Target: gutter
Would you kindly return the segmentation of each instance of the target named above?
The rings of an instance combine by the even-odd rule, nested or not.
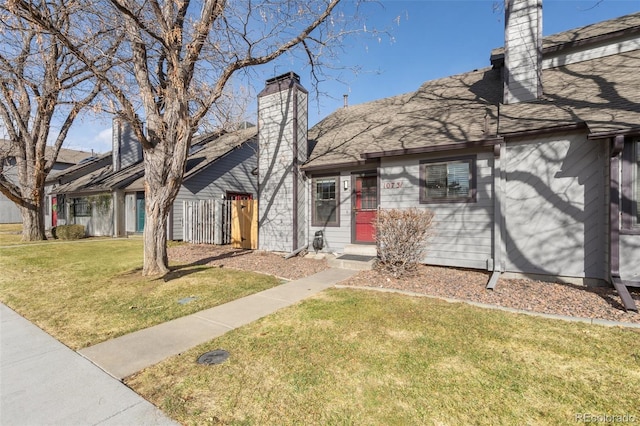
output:
[[[586,122],[580,122],[576,123],[544,128],[512,132],[508,133],[502,132],[499,134],[504,138],[513,138],[535,136],[543,135],[553,133],[568,131],[575,131],[579,130],[588,129]]]
[[[637,127],[624,130],[614,130],[602,132],[594,133],[588,135],[588,139],[593,140],[604,139],[608,139],[613,137],[620,136],[635,135],[640,134],[640,127]]]
[[[504,244],[504,235],[506,235],[503,206],[503,201],[504,197],[506,176],[504,168],[500,158],[505,158],[506,150],[506,145],[502,143],[494,145],[494,178],[493,182],[494,190],[493,203],[494,201],[493,240],[493,257],[492,274],[486,286],[486,290],[494,290],[504,269],[504,261],[506,254],[506,247]]]

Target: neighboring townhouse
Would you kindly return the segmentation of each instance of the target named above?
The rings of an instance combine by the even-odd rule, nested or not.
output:
[[[493,288],[501,273],[590,284],[613,282],[627,309],[637,309],[626,288],[640,285],[640,77],[640,13],[541,38],[542,7],[540,0],[516,0],[506,2],[505,47],[491,52],[491,67],[424,83],[416,92],[340,109],[307,131],[307,93],[296,74],[290,73],[268,80],[258,99],[260,210],[259,249],[293,252],[312,243],[317,231],[323,232],[323,251],[343,253],[367,246],[375,253],[374,223],[377,209],[417,207],[435,212],[434,230],[424,262],[428,264],[483,269],[493,272],[488,285]]]
[[[61,206],[57,222],[84,225],[88,236],[111,236],[118,237],[143,232],[145,223],[144,170],[141,146],[135,138],[129,126],[117,117],[114,122],[112,152],[90,160],[49,179],[47,183]],[[255,198],[257,194],[255,171],[257,166],[256,153],[257,128],[250,127],[230,133],[212,134],[195,137],[188,158],[183,182],[170,216],[167,232],[169,239],[183,240],[183,206],[185,201],[234,199],[239,198]]]
[[[16,149],[9,140],[0,140],[0,162],[2,162],[2,174],[10,181],[17,184],[18,180],[17,159],[18,154]],[[61,148],[59,152],[56,160],[51,169],[50,175],[54,175],[59,172],[75,165],[87,158],[91,157],[92,153],[84,151]],[[0,223],[23,223],[19,206],[0,193]],[[46,215],[51,215],[52,204],[49,198],[45,208]],[[45,156],[50,160],[52,153],[51,147],[45,148]],[[55,203],[53,207],[55,212]]]

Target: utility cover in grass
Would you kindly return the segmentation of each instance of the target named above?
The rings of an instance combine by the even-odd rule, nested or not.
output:
[[[221,364],[229,358],[229,354],[226,350],[218,349],[219,350],[210,351],[203,354],[196,360],[198,364],[210,365]]]

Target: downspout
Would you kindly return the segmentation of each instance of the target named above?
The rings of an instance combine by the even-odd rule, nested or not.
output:
[[[620,156],[624,146],[624,136],[618,134],[613,140],[610,162],[610,248],[610,276],[611,282],[618,293],[626,310],[638,312],[636,305],[627,288],[620,277],[619,265],[620,245],[619,247],[620,225],[620,183],[619,179],[620,173]]]
[[[503,179],[501,163],[501,154],[504,147],[504,142],[499,144],[494,145],[494,192],[493,196],[494,200],[494,214],[493,257],[492,274],[486,286],[487,290],[494,290],[497,284],[502,271],[503,256],[502,243],[503,218],[502,209],[502,179]]]

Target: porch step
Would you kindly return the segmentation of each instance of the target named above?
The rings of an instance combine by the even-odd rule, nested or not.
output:
[[[337,268],[355,270],[371,270],[376,260],[376,256],[359,255],[351,254],[344,254],[338,257],[328,259],[328,264],[330,267]]]
[[[343,254],[348,255],[370,256],[377,257],[377,248],[375,244],[349,244],[344,247]]]

